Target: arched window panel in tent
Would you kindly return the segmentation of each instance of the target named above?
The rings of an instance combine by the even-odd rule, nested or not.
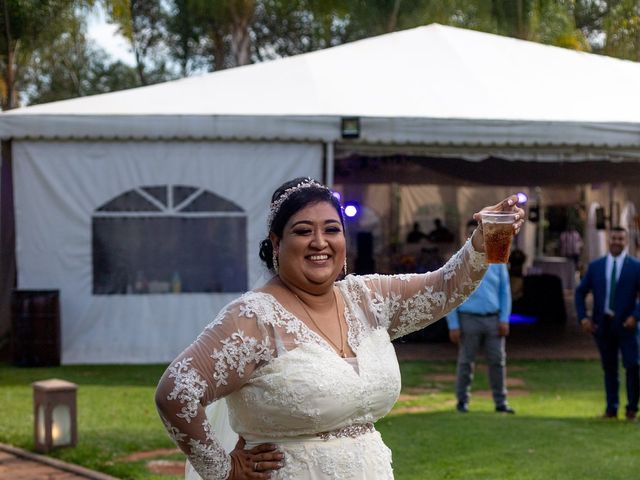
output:
[[[100,295],[196,293],[247,291],[248,273],[246,245],[247,231],[246,213],[235,203],[202,188],[179,185],[141,186],[118,195],[95,210],[92,221],[93,294]]]

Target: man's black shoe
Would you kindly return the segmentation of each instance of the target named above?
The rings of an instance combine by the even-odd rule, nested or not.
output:
[[[469,411],[468,406],[468,404],[464,402],[458,402],[456,408],[457,411],[461,413],[466,413]]]
[[[495,411],[499,413],[515,414],[515,410],[510,407],[511,406],[505,405],[499,405],[501,406],[496,406]]]

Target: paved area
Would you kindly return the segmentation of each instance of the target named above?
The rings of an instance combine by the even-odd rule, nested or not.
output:
[[[45,456],[36,454],[8,445],[0,443],[0,480],[118,480],[113,477],[70,464]]]

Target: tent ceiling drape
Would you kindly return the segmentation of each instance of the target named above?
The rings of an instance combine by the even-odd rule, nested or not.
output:
[[[579,162],[539,162],[506,160],[494,157],[471,161],[453,157],[433,157],[398,155],[380,156],[356,155],[336,159],[335,179],[337,183],[378,183],[393,182],[403,184],[424,184],[469,186],[486,184],[507,186],[514,185],[532,186],[555,185],[568,185],[609,182],[616,182],[640,185],[640,167],[636,161],[612,162],[601,160],[595,160]]]

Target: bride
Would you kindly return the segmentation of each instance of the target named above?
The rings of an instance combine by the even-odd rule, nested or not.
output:
[[[371,480],[392,479],[391,454],[373,424],[391,410],[400,392],[400,372],[391,340],[429,325],[457,306],[474,290],[486,270],[481,224],[466,243],[440,270],[424,274],[347,276],[336,281],[346,270],[346,247],[342,209],[328,188],[308,178],[297,178],[279,187],[271,198],[268,238],[261,243],[260,257],[276,275],[261,288],[246,293],[226,306],[196,340],[170,364],[160,381],[156,393],[157,408],[169,434],[187,456],[194,471],[205,480],[232,479],[338,479]],[[222,398],[229,410],[211,421],[227,421],[239,440],[232,448],[233,440],[217,436],[204,407]],[[516,212],[515,233],[521,228],[523,214],[514,195],[487,210]]]

